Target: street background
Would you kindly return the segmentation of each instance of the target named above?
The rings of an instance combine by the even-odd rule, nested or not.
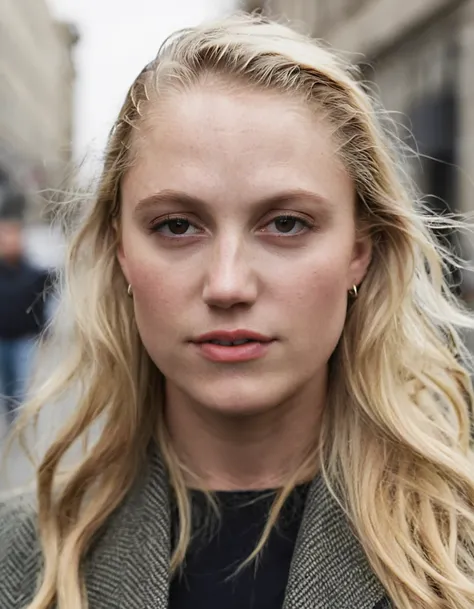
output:
[[[172,31],[239,9],[258,10],[281,19],[289,19],[307,34],[323,39],[343,51],[358,64],[398,126],[398,136],[407,145],[417,149],[419,156],[413,155],[410,170],[430,206],[439,214],[448,212],[472,214],[474,210],[474,0],[134,0],[132,8],[129,0],[3,0],[0,6],[0,217],[6,216],[6,192],[21,192],[27,200],[26,210],[17,210],[25,227],[24,239],[27,257],[41,268],[60,268],[63,254],[62,236],[50,224],[48,199],[60,199],[64,190],[88,190],[100,171],[104,143],[131,81],[155,55],[161,43]],[[0,492],[26,484],[32,471],[18,447],[14,446],[7,464],[5,456],[0,471]],[[46,408],[39,421],[39,441],[43,444],[74,406],[73,397],[54,409]],[[467,270],[452,276],[453,288],[470,307],[474,307],[474,275]],[[471,264],[474,260],[474,240],[470,234],[445,234],[450,245]],[[0,455],[8,430],[0,408]],[[56,364],[54,357],[42,363],[45,375]]]

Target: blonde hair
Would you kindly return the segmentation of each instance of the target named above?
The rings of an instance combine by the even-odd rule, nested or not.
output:
[[[474,473],[470,436],[471,384],[459,329],[473,327],[473,320],[450,293],[444,278],[446,255],[430,234],[428,216],[414,202],[414,195],[403,176],[396,152],[378,118],[378,110],[357,77],[357,70],[322,45],[279,24],[254,16],[238,15],[212,24],[185,30],[170,38],[130,88],[108,143],[104,169],[93,204],[86,209],[71,238],[64,275],[63,310],[72,322],[71,350],[54,377],[46,383],[30,406],[34,411],[62,396],[71,386],[82,385],[77,408],[48,450],[37,471],[40,534],[45,562],[41,585],[29,609],[48,609],[56,599],[59,609],[79,609],[86,606],[80,564],[95,534],[128,492],[146,455],[143,448],[156,440],[165,460],[180,512],[180,535],[170,564],[173,572],[182,564],[190,538],[190,507],[183,468],[168,437],[156,396],[161,395],[163,379],[141,345],[126,285],[116,257],[118,234],[114,223],[120,223],[120,183],[133,160],[132,155],[142,118],[160,95],[198,86],[207,76],[300,99],[330,124],[341,157],[357,189],[359,225],[371,235],[374,256],[356,301],[350,307],[340,343],[331,359],[328,403],[320,436],[301,468],[319,462],[328,485],[351,520],[372,567],[397,608],[466,609],[474,606]],[[101,421],[106,428],[62,486],[58,484],[59,466],[68,450]],[[265,542],[283,504],[301,474],[297,470],[278,494],[260,543],[249,560],[255,558]]]

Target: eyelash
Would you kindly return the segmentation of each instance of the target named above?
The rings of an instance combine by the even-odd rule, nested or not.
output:
[[[171,216],[166,216],[166,217],[151,225],[149,229],[151,233],[158,233],[160,228],[167,226],[171,221],[180,221],[188,223],[191,226],[195,226],[189,219],[184,216]],[[175,235],[172,237],[165,236],[171,238],[179,238],[181,235]],[[182,235],[185,236],[187,235]]]
[[[280,237],[292,237],[299,236],[306,230],[314,230],[316,225],[307,218],[294,213],[289,214],[281,214],[276,216],[265,225],[266,226],[275,222],[280,219],[294,220],[301,223],[305,228],[297,233],[271,233]],[[151,225],[149,229],[151,233],[158,233],[160,229],[165,228],[171,221],[180,221],[188,223],[191,226],[197,227],[186,216],[174,216],[170,215]],[[177,234],[173,234],[173,236],[166,235],[162,235],[163,237],[171,239],[177,239],[189,236],[185,233],[181,235]],[[259,232],[267,232],[262,230]]]

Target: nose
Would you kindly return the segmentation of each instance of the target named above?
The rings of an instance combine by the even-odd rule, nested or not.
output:
[[[203,291],[203,300],[208,306],[228,309],[238,305],[250,306],[255,302],[258,292],[258,283],[255,271],[252,267],[251,253],[245,251],[245,246],[237,240],[233,241],[227,240],[223,243],[216,243],[211,253],[210,261],[206,270]]]

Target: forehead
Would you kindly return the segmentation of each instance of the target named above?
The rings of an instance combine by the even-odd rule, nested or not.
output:
[[[149,111],[135,141],[136,160],[124,180],[124,197],[140,198],[163,189],[190,190],[192,194],[207,200],[220,199],[248,200],[268,196],[272,190],[299,188],[317,191],[322,197],[335,198],[352,195],[352,186],[337,152],[337,146],[328,123],[303,103],[286,95],[249,90],[233,91],[201,88],[164,99]]]

